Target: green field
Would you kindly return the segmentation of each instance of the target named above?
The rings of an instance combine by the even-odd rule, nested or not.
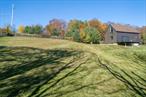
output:
[[[0,97],[146,97],[146,46],[134,47],[128,47],[112,45],[108,45],[86,44],[78,43],[66,40],[52,39],[43,38],[15,37],[0,37]]]

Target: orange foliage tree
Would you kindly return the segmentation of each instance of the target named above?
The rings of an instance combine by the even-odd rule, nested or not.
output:
[[[104,40],[104,35],[107,28],[107,25],[103,23],[97,19],[93,19],[88,21],[89,26],[95,28],[99,31],[101,35],[101,39]]]
[[[66,25],[64,21],[59,19],[52,19],[46,27],[46,29],[49,35],[58,36],[64,37],[65,29]]]

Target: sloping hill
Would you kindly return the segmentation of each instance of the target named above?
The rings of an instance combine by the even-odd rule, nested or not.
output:
[[[146,46],[136,47],[124,47],[120,46],[98,45],[94,45],[78,43],[70,41],[53,39],[41,38],[14,37],[1,37],[0,40],[0,97],[136,97],[146,97]]]

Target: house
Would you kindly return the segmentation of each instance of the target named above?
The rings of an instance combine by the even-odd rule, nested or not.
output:
[[[139,44],[140,42],[140,32],[139,32],[134,28],[128,25],[114,24],[109,24],[107,31],[105,34],[105,43],[108,44]]]
[[[7,30],[5,29],[0,28],[0,36],[6,36],[7,34]]]

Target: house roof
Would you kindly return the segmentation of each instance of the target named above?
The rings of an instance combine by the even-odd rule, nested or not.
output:
[[[135,33],[139,33],[139,31],[132,27],[128,25],[116,24],[111,24],[111,25],[116,31],[123,32],[128,32]]]

